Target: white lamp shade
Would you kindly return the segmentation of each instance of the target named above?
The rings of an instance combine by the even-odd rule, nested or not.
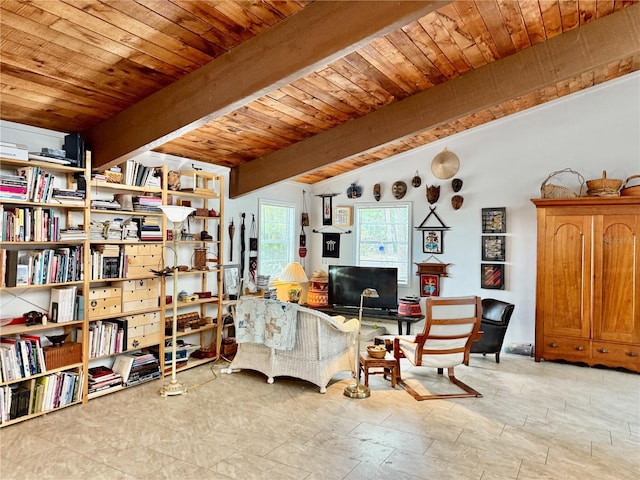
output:
[[[301,283],[308,282],[308,278],[302,266],[299,262],[290,262],[287,266],[282,272],[279,276],[279,280],[285,282],[297,283]]]
[[[176,223],[183,222],[191,213],[195,211],[195,208],[190,207],[178,206],[166,205],[162,205],[158,208],[160,208],[169,221]]]
[[[379,298],[379,295],[376,289],[371,288],[367,288],[361,293],[362,297],[371,298]]]

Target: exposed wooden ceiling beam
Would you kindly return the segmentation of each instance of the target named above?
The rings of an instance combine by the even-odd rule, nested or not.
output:
[[[330,62],[358,49],[373,39],[406,25],[450,2],[446,1],[343,1],[337,2],[316,2],[270,29],[242,44],[204,66],[82,134],[93,149],[93,158],[95,166],[105,168],[163,144],[201,126],[212,119],[228,113]]]
[[[230,177],[229,196],[234,198],[271,184],[276,183],[354,156],[392,142],[450,122],[462,116],[474,113],[544,87],[618,60],[640,55],[640,4],[638,4],[532,47],[393,104],[278,151],[232,169]]]

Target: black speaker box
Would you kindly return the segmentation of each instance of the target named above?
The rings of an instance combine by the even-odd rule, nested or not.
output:
[[[81,168],[85,168],[86,156],[86,147],[79,133],[75,133],[64,136],[64,149],[66,152],[66,157],[70,159],[77,160],[77,167]]]

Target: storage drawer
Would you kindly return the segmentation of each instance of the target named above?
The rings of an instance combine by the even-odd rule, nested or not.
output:
[[[157,263],[155,264],[150,264],[145,266],[137,265],[132,265],[130,264],[126,266],[126,278],[131,278],[148,277],[151,273],[150,269],[159,270],[161,264]]]
[[[125,250],[125,254],[129,256],[162,256],[162,244],[150,243],[147,244],[143,243],[142,244],[126,245],[124,246]]]
[[[559,359],[575,362],[581,362],[590,363],[591,349],[591,343],[589,339],[565,337],[555,337],[544,336],[543,354],[542,357],[548,360]]]
[[[611,367],[617,366],[640,372],[640,346],[636,345],[614,344],[606,342],[599,342],[593,341],[591,350],[592,361],[594,365],[603,365]]]
[[[98,298],[89,300],[89,315],[94,318],[97,317],[121,313],[121,304],[122,306],[121,298],[119,297],[103,298]]]
[[[137,331],[138,335],[132,335],[128,332],[127,345],[127,350],[135,349],[159,344],[161,340],[159,333],[155,333],[150,335],[146,335],[142,332]],[[128,330],[131,332],[131,329]]]
[[[122,311],[123,313],[141,310],[158,307],[159,300],[157,294],[151,298],[144,298],[144,299],[122,302]]]
[[[156,278],[146,278],[148,279],[127,280],[113,283],[113,286],[121,288],[123,292],[132,292],[141,290],[144,291],[152,289],[157,289],[159,285],[159,280]]]
[[[129,327],[143,326],[152,323],[157,323],[160,321],[160,317],[159,312],[152,312],[148,313],[126,316],[125,318],[128,322]]]
[[[117,298],[121,297],[122,289],[115,286],[113,287],[104,287],[89,289],[88,294],[88,300],[99,299],[113,298]]]

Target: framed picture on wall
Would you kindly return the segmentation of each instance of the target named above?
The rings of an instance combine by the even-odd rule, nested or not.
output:
[[[505,285],[504,264],[491,264],[481,264],[481,288],[488,289],[496,289],[505,290]]]
[[[240,269],[239,265],[226,265],[222,268],[224,269],[223,286],[223,293],[230,299],[237,299],[240,292],[241,285],[240,284]]]
[[[506,251],[505,245],[506,241],[506,236],[482,236],[482,261],[497,262],[504,262],[506,259],[505,251]]]
[[[423,230],[423,253],[439,254],[443,253],[443,230]]]
[[[482,233],[506,233],[506,208],[503,207],[499,208],[482,208]]]
[[[439,275],[425,274],[420,274],[420,296],[422,297],[439,296],[439,285],[440,277]]]
[[[352,214],[351,211],[351,207],[344,207],[335,207],[333,214],[333,226],[340,227],[347,227],[351,225],[351,218]]]

